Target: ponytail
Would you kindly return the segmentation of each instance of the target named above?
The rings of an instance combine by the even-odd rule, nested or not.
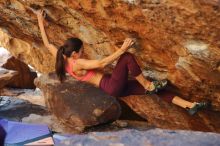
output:
[[[63,54],[64,55],[68,58],[71,57],[73,51],[77,52],[78,53],[80,49],[83,44],[83,42],[78,38],[68,38],[65,42],[63,46],[62,46],[58,49],[56,59],[56,63],[55,67],[57,76],[62,84],[65,78],[66,79],[65,62],[64,58]]]
[[[63,55],[65,47],[66,46],[62,46],[58,49],[56,59],[56,63],[55,67],[56,69],[56,73],[61,83],[63,82],[66,77],[65,67],[65,63]]]

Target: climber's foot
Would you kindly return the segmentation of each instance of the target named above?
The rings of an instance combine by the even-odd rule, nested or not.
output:
[[[154,84],[154,89],[150,91],[148,90],[145,91],[145,94],[152,94],[156,93],[160,90],[165,88],[166,87],[168,82],[166,81],[168,80],[163,79],[165,80],[152,81],[153,86]]]
[[[193,106],[193,107],[188,109],[188,113],[191,115],[193,115],[199,111],[199,110],[204,109],[210,106],[212,104],[209,102],[199,102],[197,103]]]

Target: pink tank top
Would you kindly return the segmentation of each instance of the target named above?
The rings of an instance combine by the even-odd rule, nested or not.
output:
[[[65,67],[66,71],[72,76],[76,79],[80,81],[86,81],[92,78],[95,74],[96,73],[92,70],[88,70],[86,74],[86,75],[78,77],[80,76],[78,76],[72,71],[72,67],[76,62],[74,59],[69,65]]]

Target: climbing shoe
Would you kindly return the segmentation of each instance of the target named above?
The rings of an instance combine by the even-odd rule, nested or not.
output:
[[[191,115],[193,115],[199,111],[199,110],[204,109],[210,106],[211,103],[209,102],[199,102],[197,103],[193,106],[193,107],[188,109],[188,113]]]
[[[153,88],[155,89],[151,91],[147,90],[146,89],[145,94],[152,94],[156,93],[160,90],[165,88],[168,82],[166,81],[168,80],[158,80],[160,81],[155,80],[157,81],[152,81],[153,84],[155,88]]]

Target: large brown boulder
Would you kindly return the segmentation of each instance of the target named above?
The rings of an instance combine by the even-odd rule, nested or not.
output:
[[[36,88],[36,86],[34,84],[34,80],[37,76],[37,73],[29,68],[28,65],[12,56],[8,58],[7,62],[2,65],[3,68],[14,70],[18,72],[19,73],[15,76],[13,78],[11,82],[7,84],[8,87],[23,88],[30,88],[28,89]]]
[[[1,89],[11,82],[13,78],[14,77],[19,73],[17,71],[9,70],[5,69],[0,67],[0,89]]]
[[[2,67],[9,70],[13,70],[17,71],[17,73],[7,85],[8,87],[23,88],[35,88],[35,86],[33,82],[35,77],[37,77],[37,73],[30,68],[27,64],[18,59],[14,57],[5,49],[0,47],[0,67]]]
[[[36,86],[40,88],[43,92],[46,104],[50,111],[63,123],[68,127],[77,128],[83,128],[96,125],[107,122],[116,120],[120,115],[121,109],[119,104],[115,98],[108,95],[99,89],[89,84],[79,82],[70,77],[63,83],[61,84],[56,77],[55,73],[48,73],[50,74],[40,76],[40,77],[36,78],[34,82],[35,82]]]

